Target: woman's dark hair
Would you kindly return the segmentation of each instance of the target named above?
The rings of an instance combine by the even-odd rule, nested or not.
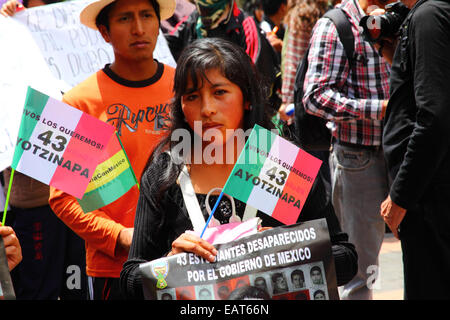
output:
[[[105,26],[108,31],[109,31],[109,14],[112,9],[116,3],[116,1],[114,1],[103,8],[99,13],[96,18],[96,24],[97,28],[101,25]],[[159,4],[157,0],[149,0],[150,3],[153,7],[157,16],[159,22],[161,21],[160,16],[160,8]]]
[[[242,48],[227,40],[216,38],[203,38],[194,41],[183,50],[177,62],[173,88],[174,98],[171,108],[170,117],[169,132],[165,139],[161,141],[150,156],[147,167],[162,153],[176,146],[179,141],[172,141],[172,134],[179,129],[186,129],[192,138],[195,134],[186,121],[181,104],[183,95],[187,92],[188,81],[192,80],[194,89],[201,88],[203,81],[207,81],[206,72],[211,69],[219,69],[228,80],[239,86],[242,92],[244,101],[250,103],[250,110],[244,110],[244,131],[253,128],[257,124],[269,130],[274,127],[268,112],[268,99],[269,91],[262,81],[251,59]],[[160,194],[175,181],[184,163],[182,159],[177,159],[176,165],[173,160],[165,175],[159,175],[160,183],[160,189],[155,192]]]

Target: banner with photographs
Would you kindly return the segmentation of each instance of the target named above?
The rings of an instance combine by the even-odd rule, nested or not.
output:
[[[157,300],[235,300],[252,299],[275,300],[339,300],[334,261],[332,257],[331,246],[327,224],[325,218],[292,225],[274,228],[231,242],[214,246],[218,251],[215,262],[211,263],[191,253],[183,253],[140,264],[140,270],[143,276],[144,295],[146,299]]]
[[[2,238],[0,236],[0,300],[15,300],[15,294],[8,266],[8,261],[7,263],[5,248],[4,243]]]

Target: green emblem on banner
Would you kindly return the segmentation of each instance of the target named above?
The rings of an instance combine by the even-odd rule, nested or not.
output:
[[[167,283],[165,279],[167,276],[169,271],[169,267],[167,258],[163,258],[157,260],[153,262],[151,266],[151,270],[153,275],[157,280],[157,282],[156,287],[159,289],[163,289],[167,287]]]

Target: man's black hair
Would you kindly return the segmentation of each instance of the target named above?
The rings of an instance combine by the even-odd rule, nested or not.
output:
[[[275,15],[278,11],[282,4],[287,4],[287,0],[263,0],[261,1],[264,14],[267,16],[271,16]]]
[[[108,31],[109,31],[109,14],[112,9],[116,3],[116,0],[103,8],[99,13],[96,18],[96,24],[97,28],[101,25],[105,26]],[[153,7],[157,16],[159,22],[161,21],[160,16],[160,8],[159,4],[157,0],[149,0],[150,3]]]

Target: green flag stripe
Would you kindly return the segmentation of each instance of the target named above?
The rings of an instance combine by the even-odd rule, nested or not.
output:
[[[26,141],[30,140],[30,138],[37,123],[37,116],[41,115],[48,101],[49,97],[46,95],[29,87],[28,87],[23,114],[22,113],[22,118],[19,131],[18,138],[21,138]],[[16,169],[22,155],[24,151],[23,148],[17,148],[16,146],[11,167]]]
[[[240,200],[241,201],[246,202],[252,192],[253,186],[251,180],[254,176],[258,177],[266,159],[264,155],[270,151],[272,144],[277,136],[273,134],[269,131],[257,125],[255,125],[239,157],[237,162],[232,171],[224,187],[223,192]],[[252,175],[246,183],[247,177]],[[256,148],[257,148],[262,152],[257,152]]]
[[[77,199],[84,212],[87,213],[107,205],[121,197],[124,194],[133,186],[137,183],[133,173],[129,168],[123,172],[115,179],[104,185],[90,192],[85,194],[82,199]]]

